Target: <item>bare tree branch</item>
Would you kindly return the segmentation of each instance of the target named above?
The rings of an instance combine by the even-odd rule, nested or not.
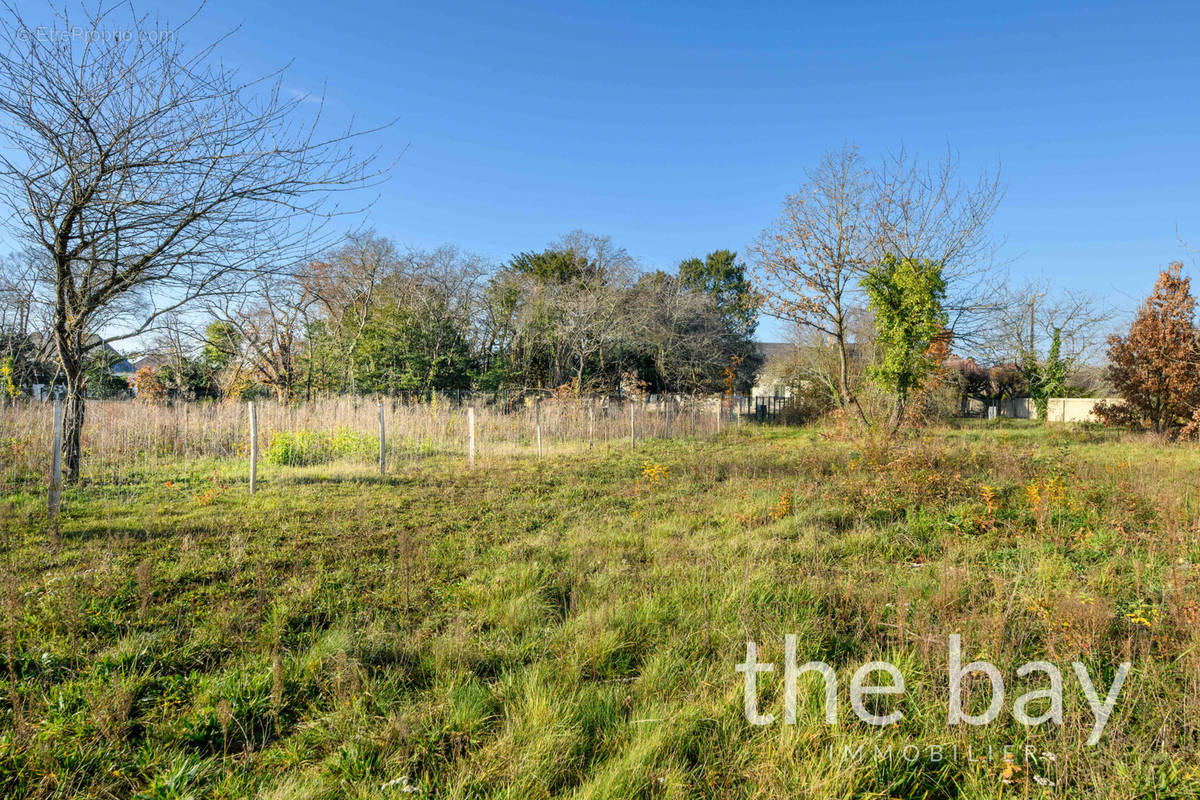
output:
[[[324,223],[340,213],[335,196],[370,185],[384,176],[373,155],[360,159],[351,147],[369,131],[347,130],[329,137],[321,134],[320,114],[302,115],[301,100],[281,93],[281,71],[246,80],[216,59],[222,36],[202,47],[186,49],[181,37],[188,23],[169,29],[123,2],[85,3],[77,9],[57,11],[56,27],[89,31],[119,30],[122,35],[50,37],[7,4],[7,23],[0,30],[0,186],[10,232],[47,255],[48,268],[39,276],[53,305],[52,334],[67,384],[69,425],[64,450],[68,478],[77,475],[84,399],[83,359],[101,326],[115,329],[108,340],[137,336],[198,301],[238,295],[267,276],[291,269],[328,241]]]

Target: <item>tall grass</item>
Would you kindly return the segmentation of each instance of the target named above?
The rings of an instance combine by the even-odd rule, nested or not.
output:
[[[1200,526],[1196,498],[1200,450],[1105,432],[1009,425],[927,429],[897,442],[866,442],[830,429],[743,429],[711,440],[661,439],[550,460],[500,458],[469,471],[461,459],[422,458],[401,474],[380,478],[370,464],[296,467],[277,473],[255,496],[221,487],[222,473],[182,483],[183,459],[167,457],[140,477],[141,501],[124,503],[99,485],[81,487],[56,540],[46,535],[38,503],[2,502],[0,689],[0,796],[35,797],[859,798],[1192,798],[1200,796]],[[751,638],[777,666],[787,633],[799,635],[798,661],[825,660],[838,672],[840,722],[824,724],[819,685],[803,681],[798,725],[751,726],[742,714],[742,676],[734,670]],[[946,642],[958,632],[970,657],[995,662],[1006,680],[1006,706],[997,722],[980,728],[946,726]],[[902,722],[880,731],[850,713],[847,686],[854,669],[875,658],[893,662],[906,677]],[[1064,668],[1064,725],[1025,728],[1010,716],[1015,696],[1044,684],[1015,676],[1017,666],[1036,657]],[[1120,660],[1135,665],[1099,746],[1084,745],[1092,719],[1068,663],[1078,659],[1105,685]],[[760,709],[781,715],[779,672],[760,678]],[[966,701],[976,711],[987,701],[987,682],[971,680]],[[844,757],[863,745],[865,760]]]
[[[433,457],[466,457],[468,445],[468,406],[436,396],[432,402],[419,403],[393,399],[341,397],[296,404],[257,401],[259,447],[280,466],[301,466],[320,460],[377,463],[381,403],[388,461],[393,467]],[[637,439],[706,438],[736,422],[727,402],[722,408],[718,400],[678,400],[634,403],[631,421],[630,404],[597,399],[553,399],[510,406],[482,403],[476,405],[476,461],[536,455],[539,422],[542,454],[629,444],[631,423]],[[133,401],[92,401],[88,402],[83,435],[83,480],[119,486],[165,463],[179,460],[246,459],[249,452],[248,411],[245,403],[188,403],[150,404]],[[43,484],[49,469],[52,437],[52,403],[19,402],[0,406],[0,493],[31,489]],[[355,439],[359,446],[334,447],[328,443],[337,436]],[[310,441],[309,453],[297,444]]]

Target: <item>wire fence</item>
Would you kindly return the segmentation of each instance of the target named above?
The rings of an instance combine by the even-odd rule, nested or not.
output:
[[[630,447],[648,439],[708,439],[754,415],[755,407],[744,399],[664,397],[627,401],[604,398],[556,399],[492,402],[436,398],[431,402],[410,402],[393,398],[340,397],[295,405],[261,400],[255,403],[259,476],[286,475],[289,470],[327,466],[371,466],[390,473],[429,459],[459,459],[465,466],[515,458],[547,458],[595,448]],[[190,403],[150,404],[129,400],[89,400],[82,435],[83,456],[79,484],[132,495],[149,480],[198,469],[248,476],[251,436],[248,403]],[[0,496],[44,492],[49,478],[54,434],[52,402],[14,402],[0,406]]]

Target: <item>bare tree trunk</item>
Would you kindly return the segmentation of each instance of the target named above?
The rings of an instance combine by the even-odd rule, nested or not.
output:
[[[848,359],[844,339],[839,336],[837,344],[838,348],[839,364],[839,372],[838,376],[839,384],[839,391],[843,405],[848,407],[851,401],[849,390]]]
[[[839,334],[837,338],[837,346],[839,361],[839,371],[838,376],[840,397],[843,407],[854,412],[857,420],[863,427],[869,427],[869,423],[861,406],[856,396],[849,391],[849,361],[846,349],[844,332],[839,328]]]
[[[80,472],[81,460],[81,437],[85,413],[86,393],[84,377],[82,373],[82,365],[77,362],[64,366],[67,388],[64,404],[64,424],[63,453],[64,481],[69,484],[77,480]]]
[[[897,398],[890,422],[890,426],[889,435],[894,435],[900,428],[903,423],[906,410],[906,397]]]

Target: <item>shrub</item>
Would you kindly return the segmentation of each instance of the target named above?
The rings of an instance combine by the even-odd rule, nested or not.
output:
[[[378,452],[379,444],[378,438],[348,428],[338,428],[330,436],[329,446],[333,458],[360,459],[369,459]]]
[[[13,378],[14,374],[13,364],[14,360],[11,356],[5,359],[0,365],[0,393],[11,401],[23,395],[20,388],[16,386]]]
[[[143,402],[150,403],[162,402],[166,397],[166,388],[160,378],[158,370],[151,366],[144,366],[136,371],[133,379],[133,383],[136,390],[137,398]]]
[[[805,425],[815,422],[831,410],[831,406],[810,394],[803,394],[793,398],[791,403],[787,404],[778,415],[778,421],[785,425]]]
[[[264,460],[268,463],[279,465],[302,466],[325,463],[339,459],[364,459],[370,457],[378,448],[378,439],[374,437],[346,428],[338,428],[332,432],[303,430],[293,432],[278,432],[271,439],[264,454]]]
[[[316,463],[321,463],[329,460],[321,434],[313,431],[302,430],[294,432],[278,432],[271,439],[264,453],[264,460],[268,463],[282,465],[301,466]]]

